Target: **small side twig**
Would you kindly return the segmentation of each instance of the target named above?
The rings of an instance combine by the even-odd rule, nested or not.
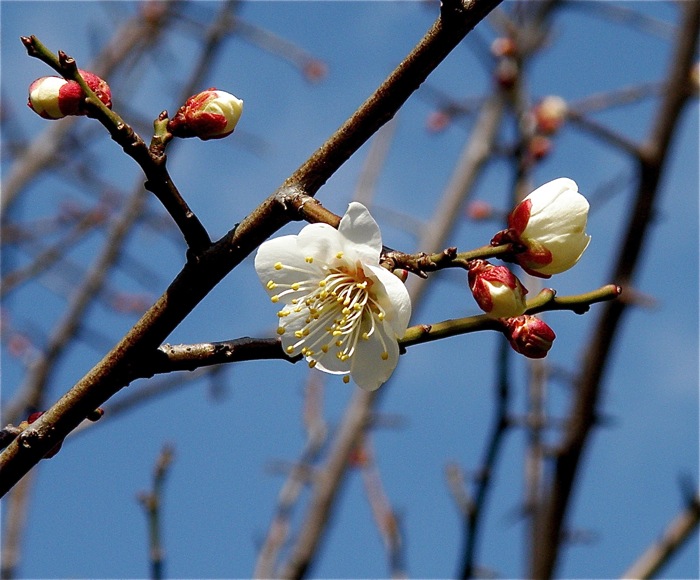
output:
[[[138,499],[144,509],[148,522],[151,571],[151,579],[156,580],[163,578],[164,558],[161,536],[161,526],[162,522],[161,511],[163,496],[163,489],[166,477],[174,457],[174,448],[165,444],[156,462],[153,475],[153,486],[151,491],[138,494]]]
[[[653,577],[669,560],[690,537],[700,522],[700,495],[696,495],[680,513],[668,524],[661,537],[648,548],[640,557],[621,577],[627,579],[645,579]]]
[[[86,96],[86,106],[88,113],[102,123],[109,132],[113,140],[121,146],[125,153],[134,159],[142,169],[146,177],[145,187],[158,198],[180,229],[191,252],[198,255],[211,245],[211,240],[205,228],[187,204],[172,181],[165,166],[164,146],[149,148],[143,140],[120,116],[105,105],[88,86],[79,71],[75,60],[61,51],[55,55],[34,36],[20,38],[27,51],[28,55],[37,58],[55,70],[67,80],[71,80],[78,83]],[[160,117],[156,121],[156,126],[164,120]]]

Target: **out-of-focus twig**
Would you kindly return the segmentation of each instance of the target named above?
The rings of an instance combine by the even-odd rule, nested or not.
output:
[[[305,392],[304,415],[304,422],[307,439],[303,450],[297,462],[289,472],[288,477],[279,492],[275,512],[264,541],[260,549],[253,576],[255,578],[271,578],[275,576],[275,567],[278,555],[288,538],[291,525],[290,521],[293,510],[305,485],[309,483],[308,479],[304,477],[304,473],[316,462],[326,441],[328,428],[322,416],[321,401],[323,385],[318,373],[309,373]]]
[[[149,547],[151,576],[152,580],[161,580],[164,575],[164,550],[162,544],[162,512],[164,483],[174,457],[174,448],[166,444],[161,451],[154,468],[152,490],[138,494],[138,499],[144,510],[148,524]]]
[[[668,525],[659,539],[651,545],[629,569],[621,576],[625,579],[647,579],[655,576],[678,550],[692,535],[700,522],[700,496],[696,495],[688,504]]]
[[[464,520],[465,528],[463,539],[462,568],[459,578],[473,578],[479,567],[477,560],[477,550],[478,542],[481,538],[480,531],[485,512],[486,504],[500,451],[504,442],[507,431],[510,425],[509,417],[510,385],[508,374],[508,363],[509,348],[506,342],[502,341],[499,350],[497,383],[495,387],[496,398],[490,432],[484,453],[484,457],[475,479],[475,491],[474,496],[464,495],[465,502],[460,506]]]
[[[351,458],[351,464],[359,468],[361,472],[366,495],[371,508],[375,523],[384,544],[391,578],[405,578],[404,543],[400,529],[400,521],[386,494],[370,441],[369,435],[365,434],[355,449]]]

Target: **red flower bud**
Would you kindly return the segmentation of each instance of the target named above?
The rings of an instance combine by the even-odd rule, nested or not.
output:
[[[29,86],[29,93],[28,106],[43,118],[52,119],[59,119],[68,116],[86,115],[85,96],[78,82],[66,80],[60,77],[51,76],[38,78]],[[111,108],[111,92],[107,83],[96,75],[87,71],[79,70],[89,88],[94,91],[96,95],[106,106]]]
[[[536,135],[529,141],[528,150],[533,160],[538,161],[542,160],[545,157],[551,152],[552,146],[551,140],[547,137],[540,135]]]
[[[312,59],[304,64],[303,68],[303,72],[306,78],[310,82],[317,82],[321,80],[326,76],[328,71],[327,66],[323,61]]]
[[[509,37],[498,37],[491,43],[491,53],[497,57],[515,57],[518,53],[518,49],[514,39]]]
[[[471,291],[478,305],[485,313],[494,318],[509,318],[521,315],[526,309],[525,296],[527,290],[513,273],[506,266],[495,266],[483,260],[474,260],[469,264],[468,280]]]
[[[189,98],[168,123],[168,130],[176,137],[198,137],[203,140],[222,138],[232,134],[240,118],[243,108],[243,101],[231,94],[214,88],[211,88]]]
[[[511,318],[503,321],[504,325],[503,331],[511,346],[515,351],[529,358],[537,359],[545,357],[550,349],[556,336],[553,330],[543,320],[531,315],[523,315],[516,318]]]

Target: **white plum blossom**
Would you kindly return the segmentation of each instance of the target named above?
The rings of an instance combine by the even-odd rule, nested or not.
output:
[[[498,233],[492,241],[493,246],[508,242],[523,246],[525,250],[514,255],[514,260],[530,274],[545,278],[568,270],[577,263],[590,242],[590,236],[585,233],[589,208],[589,204],[585,197],[578,192],[578,186],[573,180],[566,178],[559,178],[542,185],[527,196],[511,213],[508,218],[508,229]]]
[[[298,235],[288,235],[268,240],[260,246],[255,259],[255,268],[273,303],[280,304],[278,333],[285,351],[289,356],[304,355],[310,366],[332,374],[350,375],[358,386],[366,390],[375,390],[390,377],[398,363],[399,355],[398,341],[406,331],[411,313],[410,297],[402,281],[379,264],[382,242],[380,230],[366,208],[361,203],[351,202],[337,230],[328,224],[318,223],[305,226]]]

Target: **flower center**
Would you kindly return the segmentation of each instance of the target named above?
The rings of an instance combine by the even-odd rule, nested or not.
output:
[[[295,283],[273,299],[281,297],[287,292],[298,292],[309,291],[304,296],[292,299],[290,303],[278,313],[281,323],[277,333],[282,334],[286,332],[285,318],[294,313],[296,343],[286,346],[286,352],[291,355],[300,352],[310,360],[310,366],[314,366],[317,359],[328,353],[334,353],[339,360],[346,361],[354,354],[358,341],[367,340],[374,334],[378,324],[384,320],[386,314],[371,291],[373,281],[365,275],[362,265],[358,262],[355,266],[343,265],[329,269],[326,277],[320,280]],[[385,360],[388,354],[381,332],[376,332],[382,344],[381,358]],[[300,327],[298,321],[301,316],[305,316]]]

